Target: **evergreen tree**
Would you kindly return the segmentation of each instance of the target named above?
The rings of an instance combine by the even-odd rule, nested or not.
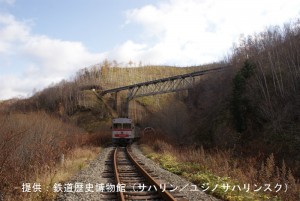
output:
[[[245,96],[246,88],[246,80],[250,78],[254,71],[254,64],[252,63],[248,60],[246,60],[243,67],[242,68],[233,79],[233,94],[231,102],[231,110],[234,120],[236,129],[238,132],[242,132],[246,130],[247,128],[247,114],[248,114],[250,110],[250,106],[248,98]]]

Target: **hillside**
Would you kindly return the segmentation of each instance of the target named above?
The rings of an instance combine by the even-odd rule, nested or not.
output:
[[[64,80],[59,83],[49,87],[35,94],[30,98],[23,100],[15,100],[14,104],[9,104],[8,111],[17,111],[26,112],[43,110],[56,115],[60,118],[74,123],[90,132],[98,131],[108,126],[109,120],[112,116],[117,116],[118,114],[112,109],[113,105],[113,99],[109,95],[99,99],[99,97],[91,90],[96,88],[96,93],[102,92],[101,90],[128,85],[132,84],[186,73],[209,68],[216,66],[217,64],[212,64],[203,66],[187,67],[155,66],[133,67],[118,67],[118,63],[114,62],[104,61],[103,63],[79,70],[75,77],[69,81]],[[134,108],[139,107],[141,111],[149,110],[155,110],[155,107],[153,103],[159,100],[157,97],[144,97],[135,101]],[[168,95],[161,95],[160,97],[164,98],[168,97]],[[121,100],[126,95],[121,93]]]
[[[80,87],[87,88],[90,86],[98,86],[103,89],[107,89],[134,84],[171,76],[183,74],[200,70],[208,69],[220,65],[216,63],[212,64],[199,66],[185,67],[163,66],[152,66],[130,67],[121,67],[115,62],[110,62],[106,60],[103,63],[89,67],[90,68],[85,68],[77,72],[76,76],[74,80]]]
[[[228,63],[232,66],[231,70],[209,76],[186,95],[178,94],[161,105],[160,110],[146,117],[145,122],[159,131],[160,136],[144,141],[152,150],[151,157],[171,171],[179,173],[200,184],[207,182],[212,183],[215,179],[217,186],[219,180],[226,180],[230,177],[237,178],[238,182],[263,183],[287,183],[290,187],[290,192],[277,194],[273,192],[268,194],[274,198],[278,195],[280,200],[299,200],[300,158],[300,50],[300,29],[299,20],[293,23],[282,26],[271,27],[264,32],[244,38],[239,46],[235,46],[232,54],[228,59]],[[218,192],[218,195],[224,199],[233,200],[256,200],[239,194],[234,196]],[[167,162],[163,161],[169,154],[173,155],[176,159],[171,159]],[[199,172],[197,165],[207,164]],[[211,171],[222,178],[211,176]],[[161,135],[173,140],[161,139]],[[205,170],[210,165],[209,171]],[[185,164],[181,166],[177,164]],[[190,173],[194,171],[198,173]]]
[[[276,182],[289,183],[291,190],[289,194],[279,194],[283,200],[295,200],[298,195],[300,172],[300,53],[300,30],[299,22],[281,27],[272,27],[264,32],[245,38],[242,43],[234,47],[234,51],[227,61],[203,66],[187,67],[154,66],[136,67],[121,67],[115,62],[104,61],[103,63],[80,70],[73,79],[68,81],[64,80],[35,94],[30,98],[23,100],[14,100],[0,103],[1,111],[0,124],[5,124],[5,119],[9,119],[10,124],[0,136],[5,140],[11,139],[28,131],[28,136],[37,139],[37,146],[30,154],[42,147],[38,139],[52,140],[60,144],[51,144],[50,149],[58,149],[65,152],[71,146],[74,140],[67,129],[73,129],[75,133],[80,133],[79,140],[75,144],[81,145],[88,141],[97,144],[104,144],[110,141],[109,129],[111,117],[119,115],[113,108],[113,97],[108,95],[100,98],[98,93],[105,89],[109,89],[214,67],[225,64],[230,65],[230,70],[208,75],[196,86],[188,91],[141,98],[131,101],[130,106],[130,116],[143,127],[152,126],[157,134],[142,142],[159,154],[155,159],[159,161],[162,154],[173,154],[174,158],[178,157],[175,163],[177,169],[172,169],[167,163],[166,168],[179,173],[189,170],[194,170],[194,161],[203,163],[199,166],[210,175],[220,175],[227,179],[231,177],[238,181],[256,183]],[[52,122],[52,127],[42,132],[41,136],[36,136],[40,128],[36,122],[40,121],[45,125],[47,121]],[[52,128],[54,124],[60,124],[63,131],[68,134],[61,135],[69,140],[61,139]],[[195,181],[205,181],[198,175],[191,175],[187,171],[186,176]],[[26,114],[32,118],[32,132],[30,125],[26,123]],[[11,131],[14,120],[19,123],[16,130]],[[82,139],[85,131],[89,133],[86,141]],[[235,200],[229,196],[221,194],[221,198]],[[11,160],[5,168],[9,169],[13,163]],[[55,156],[51,160],[55,161],[59,153],[55,152]],[[19,147],[17,139],[12,146]],[[179,166],[181,162],[187,163],[187,166]],[[273,191],[267,195],[276,197]],[[19,164],[24,165],[22,157]],[[126,95],[121,93],[121,100]],[[96,133],[96,138],[90,137]],[[46,148],[45,153],[51,152]],[[6,158],[2,157],[1,159],[5,162]],[[209,167],[202,167],[204,163]],[[166,161],[160,161],[163,165]],[[11,150],[5,149],[7,153]],[[45,160],[42,156],[40,160]]]

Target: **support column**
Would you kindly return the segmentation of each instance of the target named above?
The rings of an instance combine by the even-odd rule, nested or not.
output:
[[[115,96],[114,99],[115,100],[114,103],[114,108],[117,112],[118,110],[118,94],[116,91],[114,95]]]
[[[129,118],[129,102],[130,100],[128,96],[125,101],[125,107],[124,116],[128,118]]]

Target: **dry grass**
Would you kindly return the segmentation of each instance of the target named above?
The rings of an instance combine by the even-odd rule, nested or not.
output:
[[[68,175],[67,173],[59,172],[57,168],[62,154],[66,156],[65,164],[67,172],[72,173],[83,167],[87,161],[94,157],[94,148],[77,148],[86,145],[94,145],[102,142],[102,135],[98,134],[91,135],[87,134],[76,126],[65,123],[54,117],[52,117],[43,112],[34,112],[25,114],[21,113],[0,114],[0,167],[0,192],[5,200],[23,200],[27,195],[21,192],[22,183],[30,183],[30,181],[38,182],[38,180],[48,182],[48,177],[59,180],[64,180]]]
[[[223,182],[228,182],[232,185],[240,185],[242,188],[244,184],[257,185],[271,184],[273,188],[273,192],[265,192],[261,191],[257,193],[249,193],[242,194],[237,191],[237,195],[231,192],[225,192],[221,190],[210,193],[227,200],[241,200],[269,198],[273,200],[288,200],[292,201],[300,199],[300,184],[293,175],[291,171],[287,168],[284,162],[280,165],[276,165],[274,155],[272,154],[264,161],[260,161],[259,159],[254,157],[250,158],[241,158],[240,156],[236,156],[231,150],[226,151],[214,150],[205,150],[201,147],[190,146],[188,147],[177,147],[158,139],[151,141],[143,138],[142,142],[148,145],[143,147],[143,150],[151,157],[156,160],[165,168],[174,173],[182,175],[194,182],[200,184],[209,181],[217,184],[221,186]],[[285,188],[276,193],[274,188],[277,184],[283,185],[288,184],[288,191],[284,192]],[[159,153],[157,155],[153,153]]]
[[[55,183],[63,183],[69,179],[79,171],[83,169],[88,165],[90,161],[95,159],[98,155],[101,149],[102,148],[96,147],[90,147],[84,146],[86,147],[78,147],[73,149],[66,155],[65,160],[63,164],[59,164],[55,167],[49,170],[37,175],[35,182],[39,183],[45,188],[52,189],[48,191],[48,192],[44,190],[40,193],[29,193],[27,199],[30,200],[34,200],[38,201],[45,200],[52,200],[56,198],[57,193],[53,192],[52,188]]]

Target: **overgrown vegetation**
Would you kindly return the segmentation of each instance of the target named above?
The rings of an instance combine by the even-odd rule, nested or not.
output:
[[[274,153],[277,165],[283,158],[299,179],[300,174],[300,117],[300,53],[299,49],[300,41],[300,24],[299,20],[281,27],[272,27],[261,33],[245,38],[239,45],[234,47],[232,55],[228,58],[227,63],[231,66],[228,70],[208,76],[186,95],[177,96],[171,100],[175,104],[165,104],[159,112],[148,119],[154,119],[162,125],[173,124],[181,128],[181,136],[175,135],[167,129],[163,132],[174,138],[177,142],[189,144],[193,143],[200,144],[207,148],[234,148],[235,152],[247,156],[259,156],[263,159]],[[161,117],[165,110],[170,114],[180,110],[180,125],[174,119],[177,115],[173,115],[165,119]]]
[[[300,140],[299,136],[300,132],[299,112],[300,104],[299,98],[300,86],[299,78],[300,66],[300,53],[298,49],[300,42],[300,33],[299,20],[289,24],[285,24],[282,28],[278,27],[271,27],[266,31],[256,35],[245,38],[242,44],[236,48],[232,57],[232,62],[235,67],[241,66],[241,61],[249,59],[255,67],[252,77],[246,80],[245,92],[244,93],[247,98],[249,107],[255,115],[249,116],[246,123],[248,128],[241,132],[243,136],[249,136],[247,145],[260,144],[260,150],[267,153],[274,152],[280,157],[289,158],[290,155],[295,160],[300,161],[299,155],[300,151]]]
[[[132,102],[133,110],[129,114],[143,126],[151,126],[175,145],[168,145],[164,142],[153,143],[152,149],[163,155],[153,155],[154,159],[160,161],[161,165],[173,172],[183,175],[197,183],[219,180],[233,184],[237,182],[286,182],[291,186],[295,186],[296,191],[291,191],[287,194],[279,194],[283,200],[299,200],[299,187],[300,169],[300,52],[300,20],[280,27],[271,27],[264,32],[247,37],[234,47],[232,53],[225,62],[197,67],[181,68],[166,66],[149,66],[132,68],[132,61],[127,68],[123,68],[115,61],[108,61],[79,71],[73,79],[56,84],[34,94],[31,98],[1,102],[0,107],[1,142],[0,151],[5,154],[0,155],[0,191],[11,193],[14,186],[33,175],[36,167],[42,172],[44,167],[54,167],[60,153],[64,153],[73,148],[88,143],[102,144],[110,141],[110,136],[107,130],[110,118],[117,115],[113,108],[114,97],[99,98],[96,93],[104,89],[117,87],[199,70],[225,64],[231,67],[224,71],[205,76],[194,89],[174,94],[140,98]],[[252,194],[233,195],[216,190],[217,196],[230,200],[244,199]],[[17,167],[14,173],[10,174],[12,167]],[[74,125],[85,128],[84,132]],[[265,196],[276,196],[272,192]],[[260,196],[255,194],[250,200]],[[173,152],[179,156],[170,155]],[[90,89],[97,89],[95,93]],[[182,150],[181,146],[188,146]],[[86,130],[90,134],[85,135]],[[17,178],[14,184],[13,178]]]
[[[282,200],[291,201],[299,199],[299,194],[300,184],[296,180],[289,169],[288,170],[284,161],[280,165],[275,165],[275,159],[272,153],[265,161],[261,161],[259,157],[237,158],[232,150],[221,151],[217,149],[206,151],[201,147],[190,146],[180,147],[172,145],[163,140],[160,140],[160,135],[150,137],[143,137],[141,148],[146,156],[159,163],[161,167],[173,173],[184,177],[190,181],[198,185],[199,188],[215,196],[224,200],[234,201],[241,200]],[[271,185],[271,191],[266,189],[266,184]],[[261,185],[262,190],[257,191]],[[279,185],[283,186],[278,190]],[[287,190],[285,185],[288,185]]]
[[[50,177],[54,177],[62,154],[71,154],[76,147],[87,145],[95,145],[102,141],[99,134],[91,135],[87,134],[81,129],[73,125],[65,123],[56,118],[49,115],[44,112],[33,112],[31,113],[16,113],[4,114],[0,113],[0,123],[1,127],[0,134],[0,191],[5,199],[20,200],[29,195],[27,195],[20,190],[22,187],[22,183],[38,182],[38,179],[44,175],[49,175]]]
[[[262,166],[259,161],[272,161],[274,169],[270,171],[274,173],[287,167],[291,168],[289,175],[294,175],[290,182],[299,185],[300,171],[300,95],[300,53],[299,49],[300,43],[300,20],[280,27],[270,27],[264,32],[247,37],[238,45],[234,46],[232,55],[228,58],[227,63],[232,67],[225,71],[207,76],[205,80],[186,94],[176,95],[165,104],[156,113],[149,115],[146,121],[153,127],[172,139],[177,145],[191,146],[203,146],[207,153],[217,149],[223,153],[230,149],[229,161],[235,160],[238,166],[242,166],[245,162],[256,170],[255,177],[259,178],[266,174],[266,163]],[[247,181],[245,180],[256,181],[240,174],[235,176],[236,180]],[[288,192],[293,194],[292,198],[283,199],[300,200],[299,193]],[[180,131],[180,136],[168,128],[172,125]],[[215,161],[217,166],[225,166],[221,161]],[[273,178],[258,181],[267,182]],[[176,118],[180,117],[179,124]],[[185,153],[186,158],[190,153]],[[240,171],[248,171],[246,168]],[[165,116],[162,114],[171,114]]]
[[[84,146],[82,147],[77,147],[69,151],[66,155],[64,161],[54,167],[53,168],[38,175],[32,182],[37,182],[35,183],[41,184],[42,190],[39,192],[23,193],[23,200],[35,200],[37,201],[42,200],[54,200],[58,194],[52,190],[51,190],[55,184],[63,183],[71,178],[75,174],[79,171],[83,169],[88,165],[90,161],[95,159],[98,156],[100,149],[99,147],[89,146]]]

